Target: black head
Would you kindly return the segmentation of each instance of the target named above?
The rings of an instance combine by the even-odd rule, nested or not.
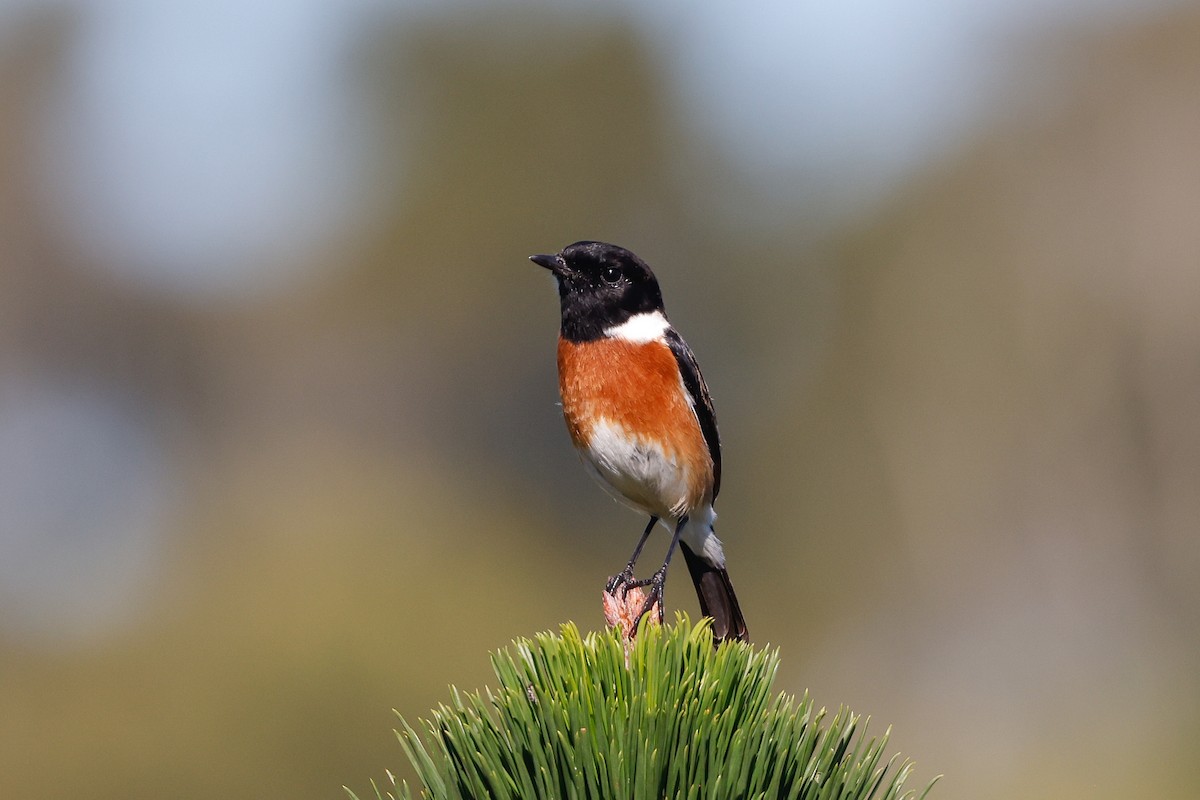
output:
[[[552,272],[557,280],[562,312],[562,336],[570,341],[586,341],[602,337],[606,329],[623,323],[637,314],[664,310],[657,280],[647,265],[638,256],[621,247],[601,242],[581,241],[567,246],[557,255],[533,255],[530,260]]]

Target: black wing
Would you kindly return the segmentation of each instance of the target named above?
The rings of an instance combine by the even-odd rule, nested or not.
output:
[[[693,401],[692,406],[697,418],[713,464],[713,498],[715,499],[719,491],[721,479],[721,455],[720,440],[711,396],[692,351],[683,339],[673,328],[669,328],[665,335],[665,339],[675,358],[683,380],[684,385]]]

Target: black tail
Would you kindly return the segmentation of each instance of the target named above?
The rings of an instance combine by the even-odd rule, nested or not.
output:
[[[748,642],[747,628],[726,569],[714,565],[690,550],[686,543],[680,541],[679,546],[683,554],[696,589],[702,614],[713,619],[712,629],[715,643],[731,639]]]

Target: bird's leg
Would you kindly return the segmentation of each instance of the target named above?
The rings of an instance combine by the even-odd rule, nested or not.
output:
[[[651,516],[650,520],[638,542],[631,558],[622,572],[610,578],[606,586],[607,593],[614,594],[619,587],[623,596],[630,586],[635,584],[633,573],[635,564],[652,530],[659,520],[658,516]]]
[[[635,631],[637,623],[658,603],[658,623],[663,623],[663,600],[665,581],[671,557],[678,543],[683,529],[689,519],[685,516],[678,521],[669,547],[662,565],[651,578],[641,581],[637,581],[633,585],[650,587],[647,597],[634,623]]]

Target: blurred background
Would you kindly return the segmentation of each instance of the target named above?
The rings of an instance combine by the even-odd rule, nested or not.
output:
[[[570,448],[557,406],[553,351],[559,313],[551,279],[524,259],[586,237],[616,241],[657,269],[673,320],[696,350],[715,398],[725,445],[720,529],[755,642],[782,649],[778,688],[867,713],[918,766],[917,784],[945,772],[935,797],[1192,798],[1200,794],[1200,56],[1200,12],[1194,4],[1127,0],[763,4],[754,10],[681,4],[338,0],[244,3],[228,0],[5,0],[0,18],[0,797],[336,797],[406,768],[391,708],[413,719],[448,697],[448,684],[475,689],[490,681],[486,652],[569,619],[598,628],[602,581],[622,565],[643,524],[590,483]],[[667,604],[696,612],[690,585],[676,570]]]

